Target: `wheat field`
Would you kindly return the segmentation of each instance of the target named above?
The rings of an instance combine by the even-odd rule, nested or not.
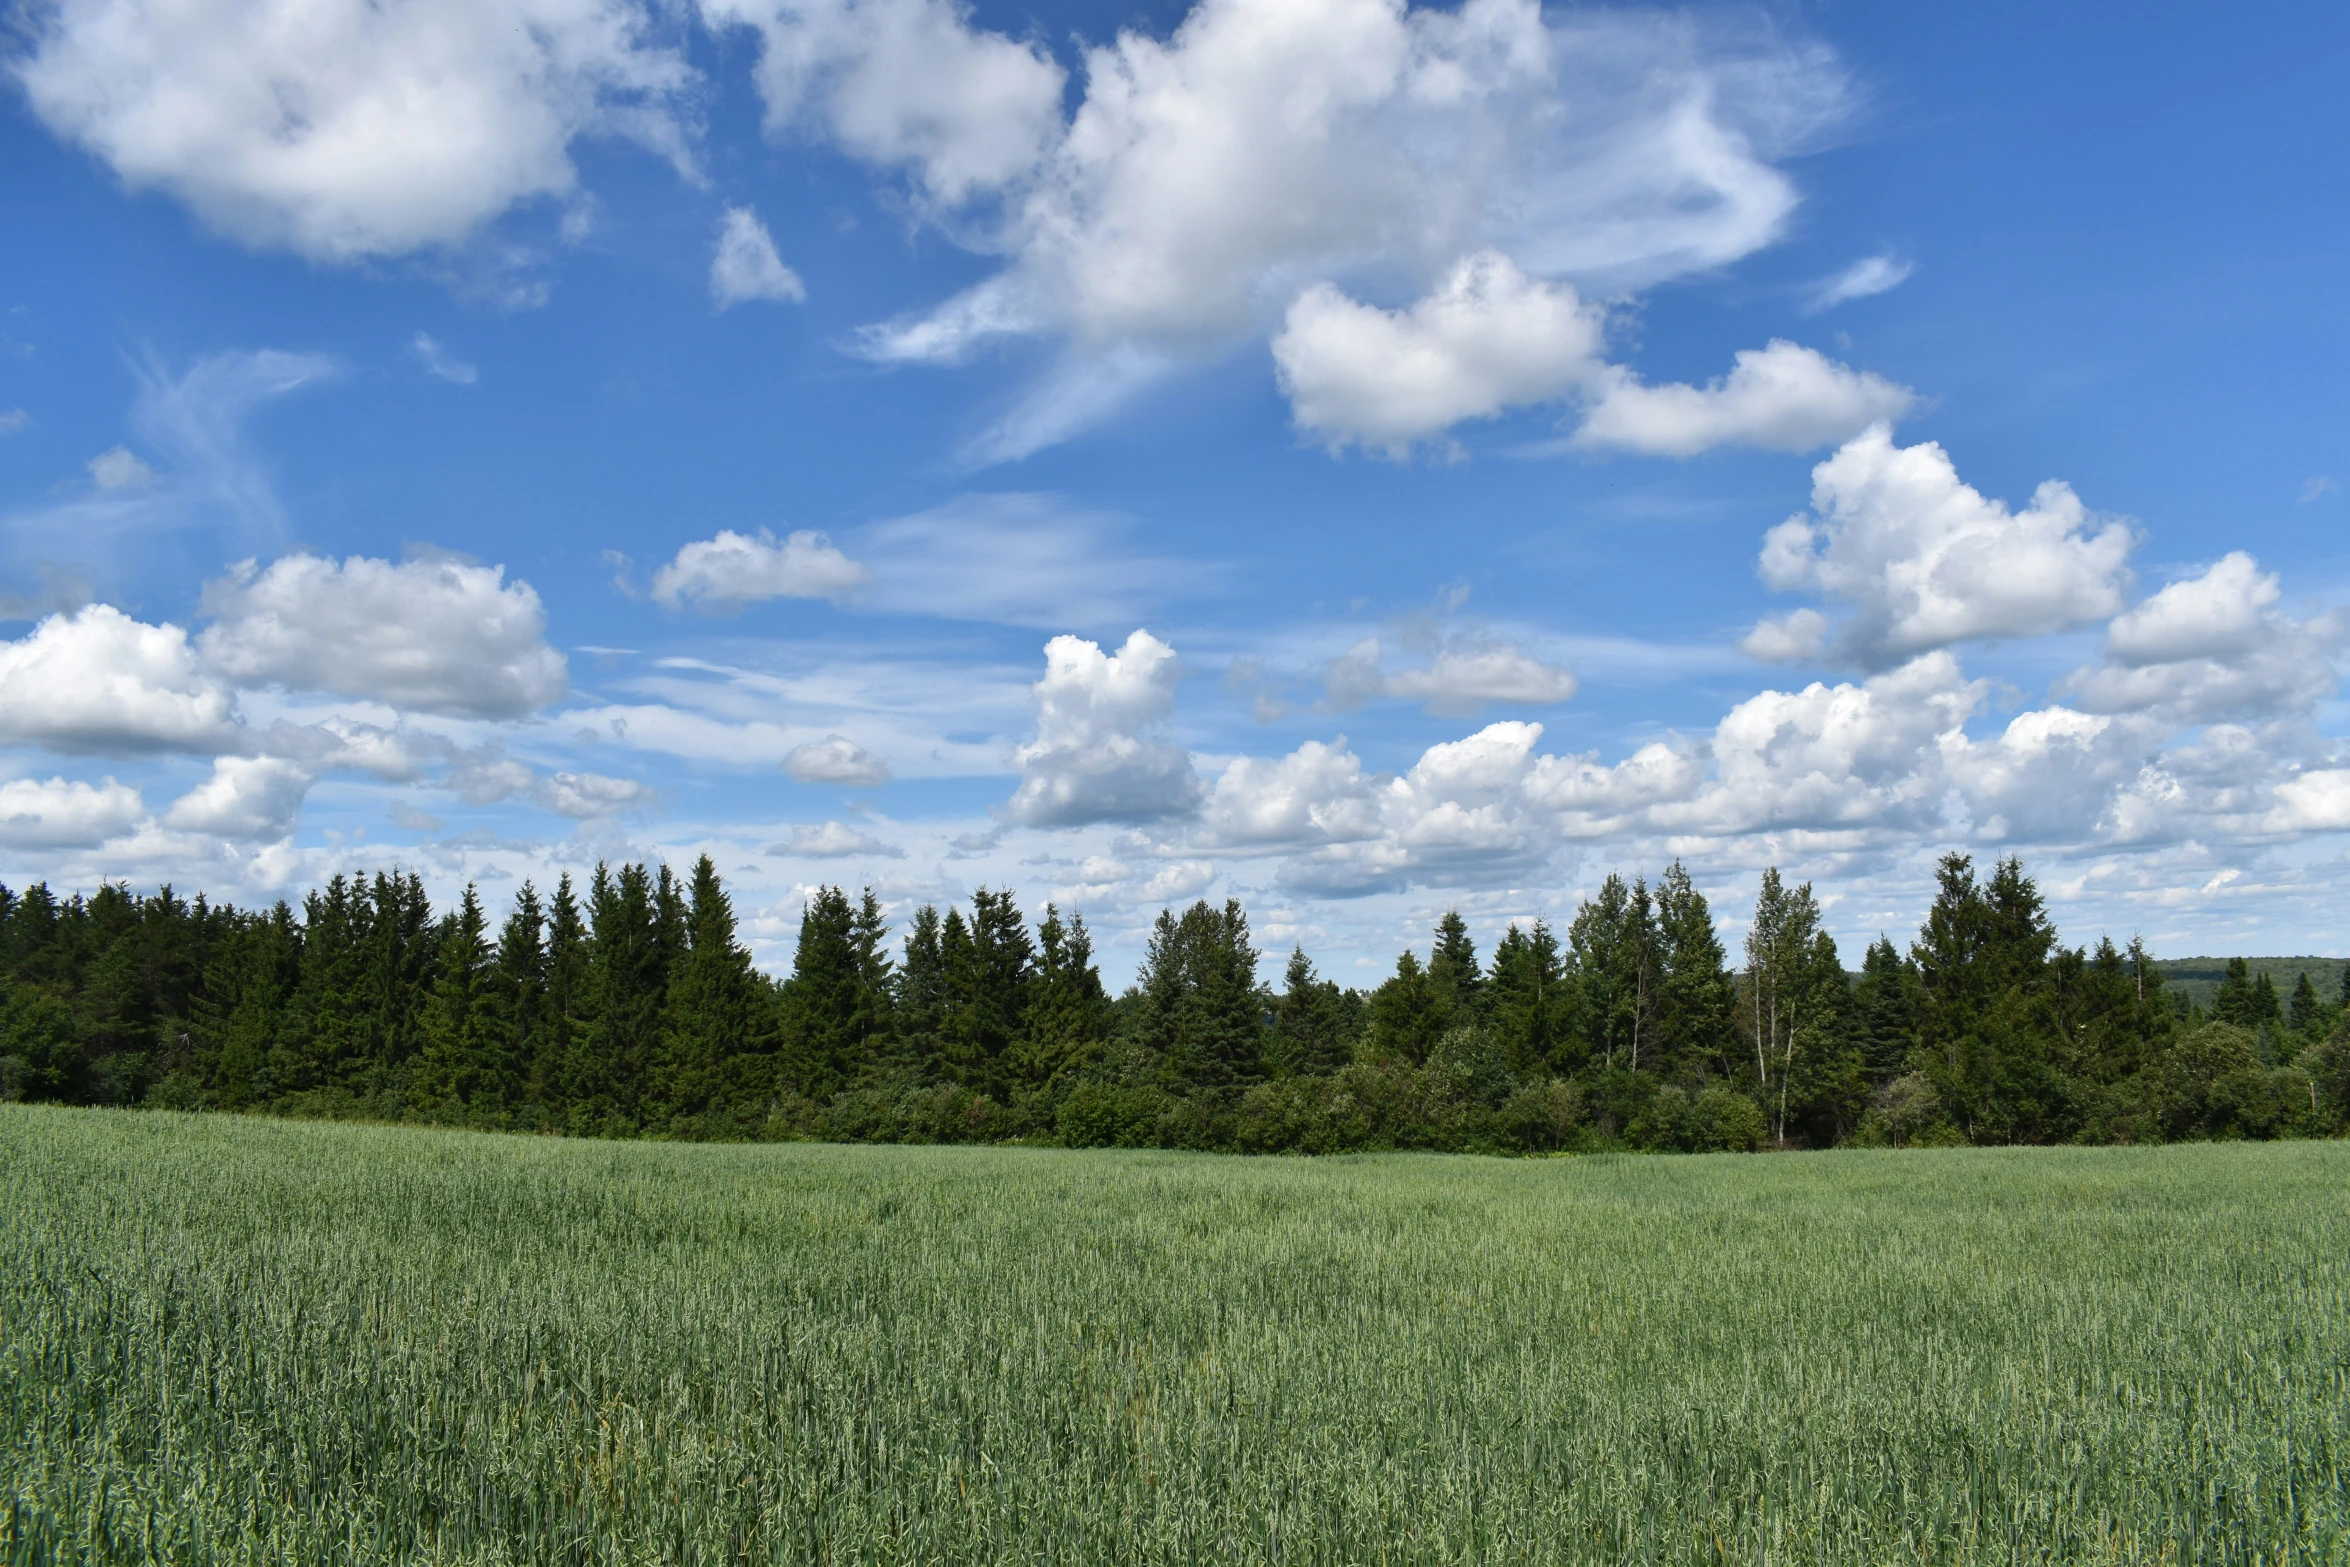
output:
[[[2339,1143],[1508,1161],[1436,1156],[1282,1159],[1006,1148],[664,1145],[0,1106],[0,1526],[10,1562],[2350,1562],[2350,1147]]]

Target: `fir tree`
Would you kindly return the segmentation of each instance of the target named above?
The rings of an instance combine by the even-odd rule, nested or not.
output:
[[[2323,1006],[2307,972],[2303,971],[2299,974],[2291,997],[2288,1020],[2292,1034],[2302,1041],[2311,1041],[2322,1037],[2326,1030]]]

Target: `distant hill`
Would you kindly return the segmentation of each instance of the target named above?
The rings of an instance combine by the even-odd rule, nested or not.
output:
[[[2298,956],[2294,957],[2250,957],[2246,960],[2254,976],[2267,972],[2282,1001],[2288,1003],[2299,974],[2306,972],[2322,1000],[2331,1003],[2339,997],[2343,971],[2350,963],[2340,958]],[[2190,957],[2158,960],[2156,965],[2165,975],[2165,988],[2185,995],[2207,1009],[2230,961],[2227,957]]]

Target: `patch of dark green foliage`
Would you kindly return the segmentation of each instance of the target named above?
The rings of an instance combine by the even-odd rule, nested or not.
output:
[[[1409,950],[1374,990],[1341,989],[1293,949],[1277,988],[1263,984],[1247,916],[1237,901],[1160,913],[1137,982],[1114,999],[1102,984],[1084,922],[1049,907],[1032,927],[1008,893],[980,889],[967,909],[922,907],[895,943],[876,897],[823,888],[805,908],[792,976],[779,982],[753,967],[715,867],[599,866],[582,900],[566,876],[545,900],[527,883],[494,933],[474,890],[437,915],[413,873],[346,879],[262,913],[109,885],[88,898],[0,887],[0,1098],[230,1110],[608,1136],[936,1143],[1006,1141],[1271,1153],[1401,1149],[1519,1152],[2090,1142],[2340,1135],[2350,1123],[2350,994],[2319,995],[2304,972],[2288,997],[2237,958],[2204,1009],[2166,990],[2142,944],[2065,948],[2021,863],[2004,858],[1985,876],[1957,854],[1942,861],[1937,898],[1906,953],[1882,936],[1849,975],[1810,892],[1767,871],[1739,967],[1724,949],[1706,900],[1677,863],[1652,884],[1611,875],[1565,930],[1512,925],[1484,960],[1457,912],[1440,920],[1426,962]]]

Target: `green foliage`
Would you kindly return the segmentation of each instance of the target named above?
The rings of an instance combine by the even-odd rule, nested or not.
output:
[[[1457,909],[1370,994],[1339,988],[1294,947],[1276,992],[1262,983],[1247,915],[1236,901],[1161,912],[1135,985],[1112,997],[1083,918],[1048,905],[1032,927],[1008,893],[981,888],[968,905],[911,909],[895,929],[877,894],[824,886],[809,894],[788,979],[755,969],[716,867],[597,866],[584,905],[565,876],[546,901],[525,884],[496,933],[472,890],[437,916],[413,873],[334,878],[301,903],[255,912],[111,886],[60,902],[45,885],[0,893],[0,1097],[694,1139],[1008,1140],[1253,1151],[1714,1149],[2336,1135],[2347,1128],[2343,1013],[2302,982],[2279,1004],[2270,960],[2208,966],[2237,1035],[2207,1036],[2140,943],[2062,947],[2035,884],[2012,857],[1983,877],[1955,854],[1910,953],[1881,936],[1849,977],[1810,888],[1764,872],[1739,971],[1732,972],[1706,895],[1678,862],[1655,878],[1608,876],[1558,939],[1543,921],[1503,928],[1486,965]],[[2249,1040],[2249,1057],[2212,1065],[2211,1039]]]

